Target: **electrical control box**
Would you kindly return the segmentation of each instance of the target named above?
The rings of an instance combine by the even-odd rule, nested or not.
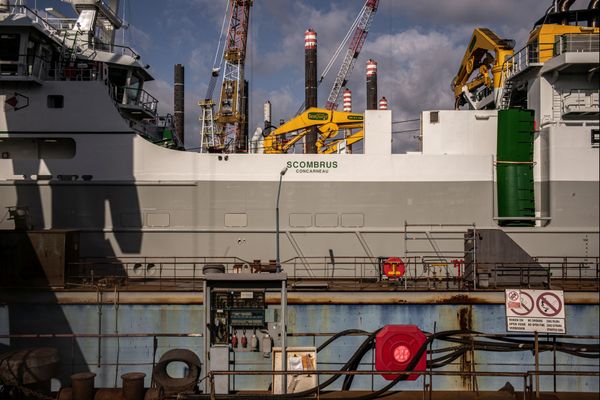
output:
[[[266,326],[265,321],[265,312],[266,306],[264,290],[245,290],[214,290],[211,294],[211,339],[213,344],[225,344],[231,341],[233,332],[242,331],[254,331],[262,329]]]

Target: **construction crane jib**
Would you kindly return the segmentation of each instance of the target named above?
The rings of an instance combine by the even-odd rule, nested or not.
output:
[[[227,22],[226,38],[220,67],[216,61],[211,73],[211,78],[205,101],[199,103],[203,110],[202,123],[202,151],[215,152],[227,152],[244,153],[248,151],[248,127],[247,84],[244,73],[250,17],[250,9],[253,4],[253,0],[227,0],[228,4],[225,12],[224,27]],[[212,109],[215,105],[212,100],[212,93],[219,75],[222,70],[222,85],[216,115],[213,119]]]
[[[250,13],[250,9],[254,0],[230,0],[230,15],[224,54],[224,67],[222,88],[216,120],[217,127],[222,139],[222,145],[226,148],[233,148],[236,153],[247,152],[248,148],[247,116],[246,91],[246,84],[244,73]]]
[[[356,61],[360,53],[365,42],[376,11],[380,0],[367,0],[350,30],[349,35],[353,28],[354,30],[353,36],[345,56],[326,103],[325,108],[331,110],[336,110],[338,106],[337,102],[342,88],[346,86],[347,80],[352,72]]]

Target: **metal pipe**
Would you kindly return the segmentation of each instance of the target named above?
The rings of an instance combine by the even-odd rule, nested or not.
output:
[[[282,370],[285,374],[287,371],[287,279],[282,280],[281,293],[281,332],[282,354]],[[282,375],[282,393],[285,395],[287,392],[287,375]]]
[[[539,340],[538,333],[536,330],[534,333],[534,341],[535,363],[535,390],[536,394],[535,395],[537,400],[541,399],[540,398],[540,373],[539,366],[540,368],[539,361]]]
[[[276,271],[277,273],[281,272],[280,247],[280,224],[279,213],[280,195],[283,176],[287,173],[288,168],[286,166],[280,173],[278,188],[277,194],[276,207]]]

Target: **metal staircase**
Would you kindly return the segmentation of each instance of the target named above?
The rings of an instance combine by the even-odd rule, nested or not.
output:
[[[500,109],[508,109],[510,106],[511,97],[513,89],[513,81],[510,79],[506,79],[500,104]]]

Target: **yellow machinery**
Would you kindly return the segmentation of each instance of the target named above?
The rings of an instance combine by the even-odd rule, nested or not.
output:
[[[501,92],[504,84],[502,72],[505,61],[513,55],[514,41],[501,39],[493,32],[485,28],[478,28],[474,31],[468,47],[464,55],[458,72],[452,82],[451,88],[454,92],[456,109],[468,102],[475,108],[482,108],[493,105],[490,100],[493,99],[497,102],[501,97]],[[477,102],[484,97],[489,97],[487,102]],[[476,70],[478,73],[472,80],[471,77]],[[481,92],[481,89],[489,93]]]
[[[599,35],[600,31],[599,27],[589,27],[577,25],[547,24],[542,24],[534,28],[531,33],[528,41],[528,45],[532,50],[530,56],[537,57],[537,62],[543,63],[555,56],[555,46],[560,44],[559,38],[564,35],[589,34]]]
[[[344,139],[338,139],[320,148],[319,153],[324,154],[330,154],[337,153],[339,150],[340,146],[344,141],[346,146],[349,146],[360,141],[364,139],[364,130],[361,130],[349,136]]]
[[[364,116],[360,114],[334,111],[325,109],[315,108],[309,108],[309,109],[267,134],[264,139],[264,154],[280,154],[285,153],[307,134],[308,134],[311,128],[316,127],[318,131],[319,135],[317,142],[317,149],[319,153],[325,153],[321,149],[325,150],[330,147],[327,142],[335,138],[342,131],[348,129],[361,129],[361,136],[364,123]],[[297,133],[288,140],[284,136],[293,132]]]

